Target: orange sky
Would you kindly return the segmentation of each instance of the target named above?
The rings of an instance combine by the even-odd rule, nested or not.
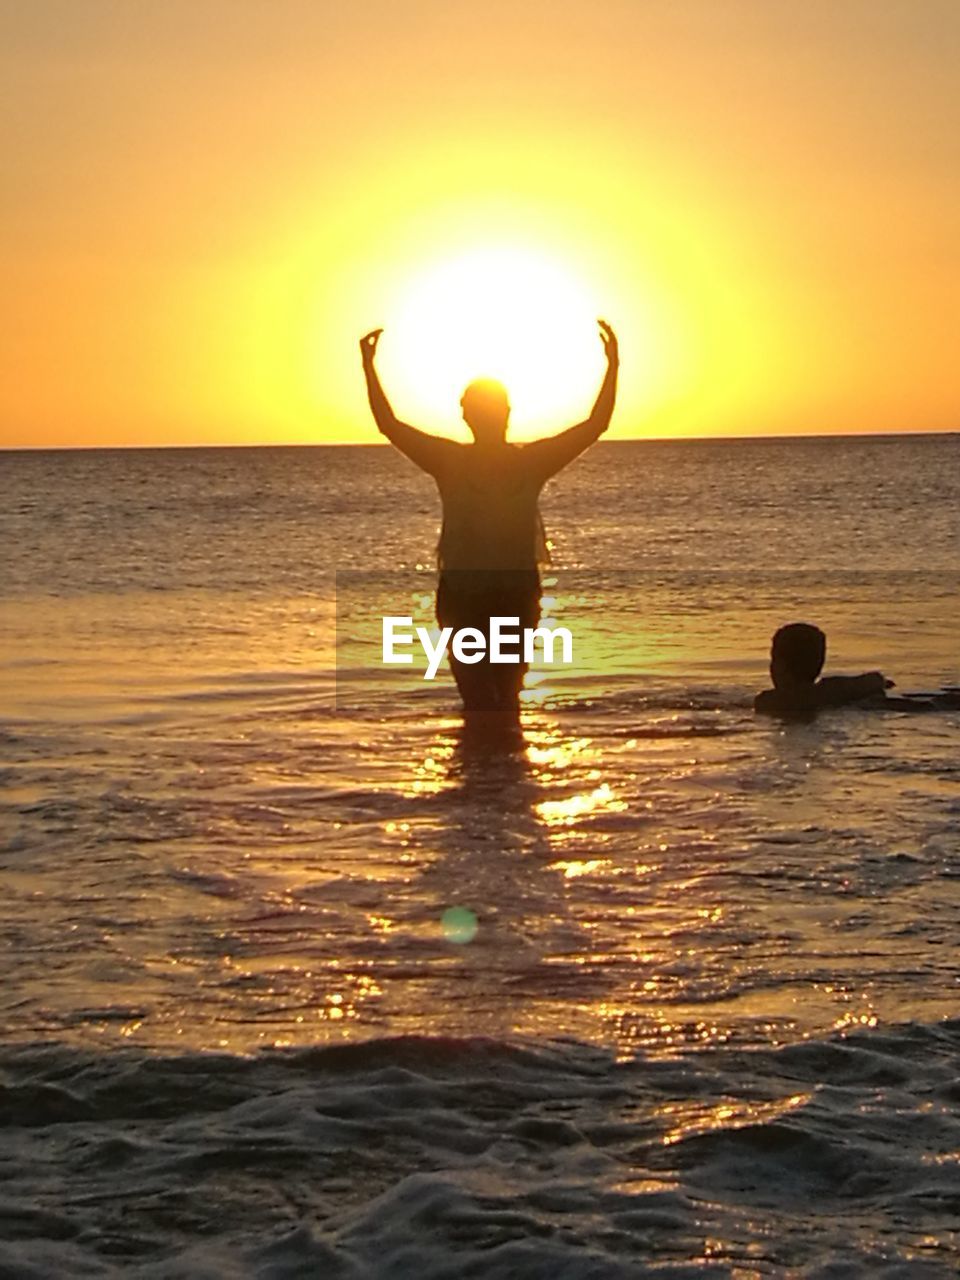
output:
[[[0,210],[1,315],[0,446],[373,441],[355,344],[364,329],[383,324],[382,375],[400,415],[437,431],[457,429],[456,378],[497,318],[555,320],[513,401],[516,436],[567,426],[590,405],[601,369],[593,318],[604,314],[620,332],[623,376],[612,436],[714,435],[960,429],[956,344],[960,323],[960,4],[955,0],[502,0],[468,5],[457,0],[163,0],[0,0],[4,198]],[[489,316],[457,284],[463,262],[487,263]]]

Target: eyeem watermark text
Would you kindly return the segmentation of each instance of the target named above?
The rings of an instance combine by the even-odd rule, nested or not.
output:
[[[544,663],[570,665],[573,661],[573,636],[566,627],[552,627],[520,628],[518,617],[491,617],[489,637],[480,629],[467,627],[456,630],[449,626],[439,629],[413,628],[413,618],[385,616],[383,620],[382,641],[382,660],[385,665],[412,665],[415,661],[413,652],[398,652],[398,647],[411,646],[418,640],[426,662],[423,679],[433,680],[448,647],[459,662],[471,665],[486,660],[497,665],[535,662],[537,645],[542,645]],[[555,657],[557,643],[560,648],[560,658]]]

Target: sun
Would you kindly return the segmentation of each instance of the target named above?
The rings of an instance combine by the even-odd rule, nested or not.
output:
[[[521,439],[548,427],[565,427],[590,408],[602,374],[603,359],[596,321],[609,310],[574,271],[532,246],[500,244],[472,248],[428,264],[402,285],[385,321],[384,360],[399,407],[418,414],[429,425],[456,425],[463,388],[477,377],[495,378],[506,386],[511,405],[511,438]]]

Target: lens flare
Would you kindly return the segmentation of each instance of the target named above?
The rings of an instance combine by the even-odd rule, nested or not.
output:
[[[472,942],[478,932],[478,922],[474,913],[465,907],[451,907],[444,912],[441,918],[441,925],[446,941],[460,945]]]

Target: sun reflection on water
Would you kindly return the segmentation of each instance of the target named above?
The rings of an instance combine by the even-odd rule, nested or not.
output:
[[[552,826],[573,825],[579,819],[589,814],[593,814],[602,809],[608,812],[623,812],[627,807],[625,802],[617,800],[613,789],[605,782],[590,791],[576,794],[560,800],[546,800],[539,803],[536,807],[538,814],[547,825]]]
[[[653,1117],[666,1122],[667,1126],[661,1138],[663,1146],[672,1145],[698,1134],[715,1132],[724,1129],[737,1129],[774,1121],[808,1103],[813,1098],[813,1093],[799,1093],[785,1098],[757,1101],[731,1099],[718,1103],[691,1101],[671,1101],[653,1109]]]

